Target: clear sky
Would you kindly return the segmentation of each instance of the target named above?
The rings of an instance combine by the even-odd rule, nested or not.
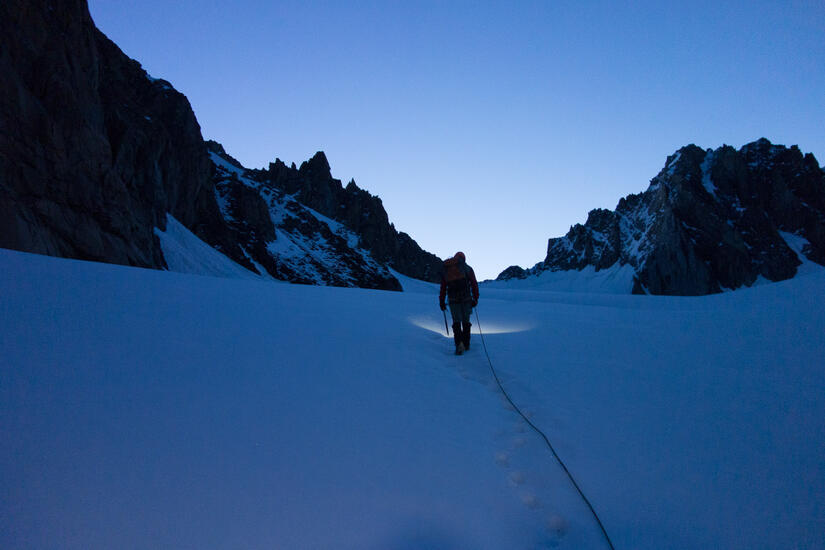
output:
[[[545,258],[548,237],[561,236],[595,207],[614,209],[621,196],[643,191],[675,150],[691,142],[708,149],[727,144],[737,147],[761,137],[815,154],[821,165],[825,156],[825,3],[818,1],[685,2],[673,8],[668,2],[509,1],[505,2],[420,2],[416,1],[290,2],[187,0],[89,0],[90,11],[99,28],[156,78],[165,78],[190,99],[206,139],[215,139],[248,168],[265,167],[276,158],[299,164],[321,149],[328,155],[333,175],[381,197],[395,227],[410,234],[424,248],[444,258],[462,249],[480,278],[492,278],[511,264],[528,267]]]

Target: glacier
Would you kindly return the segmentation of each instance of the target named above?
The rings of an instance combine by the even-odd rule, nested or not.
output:
[[[599,514],[617,549],[771,548],[825,548],[825,310],[825,275],[821,270],[781,282],[728,293],[693,298],[544,290],[483,284],[471,351],[459,358],[452,355],[434,285],[400,277],[405,292],[295,285],[100,264],[0,250],[0,548],[285,548],[394,549],[606,548],[597,526],[542,442],[506,403],[494,383],[478,334],[480,324],[491,360],[510,395],[551,440]],[[168,224],[185,265],[214,266],[180,232]]]

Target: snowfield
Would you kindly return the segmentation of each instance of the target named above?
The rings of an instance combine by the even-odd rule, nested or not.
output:
[[[477,333],[466,356],[452,356],[434,286],[402,278],[406,293],[305,286],[147,270],[0,251],[0,549],[57,548],[466,549],[607,548],[593,518],[542,441],[505,402],[494,383]],[[599,514],[617,549],[821,549],[825,547],[825,271],[813,269],[793,280],[699,299],[564,292],[482,285],[478,312],[490,357],[511,396],[545,432]],[[166,238],[184,271],[216,263],[189,247],[186,236],[172,223]]]

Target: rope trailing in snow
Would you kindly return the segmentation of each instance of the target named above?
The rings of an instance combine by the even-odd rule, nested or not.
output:
[[[504,388],[496,372],[487,349],[486,344],[481,326],[477,307],[476,310],[476,316],[479,333],[484,351],[488,361],[491,371],[500,390],[508,402],[513,408],[530,427],[543,438],[547,446],[570,480],[590,510],[596,521],[610,549],[615,550],[613,545],[606,530],[594,508],[581,489],[564,463],[556,452],[546,434],[533,423],[521,410],[510,397]]]

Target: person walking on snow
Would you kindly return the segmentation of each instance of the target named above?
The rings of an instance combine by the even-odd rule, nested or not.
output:
[[[466,262],[464,252],[457,252],[454,257],[444,261],[444,265],[441,277],[439,304],[442,311],[446,310],[445,297],[449,300],[450,310],[453,322],[452,326],[453,330],[456,349],[456,355],[460,355],[465,351],[469,349],[471,324],[470,317],[473,308],[477,306],[479,295],[478,284],[473,269]]]

